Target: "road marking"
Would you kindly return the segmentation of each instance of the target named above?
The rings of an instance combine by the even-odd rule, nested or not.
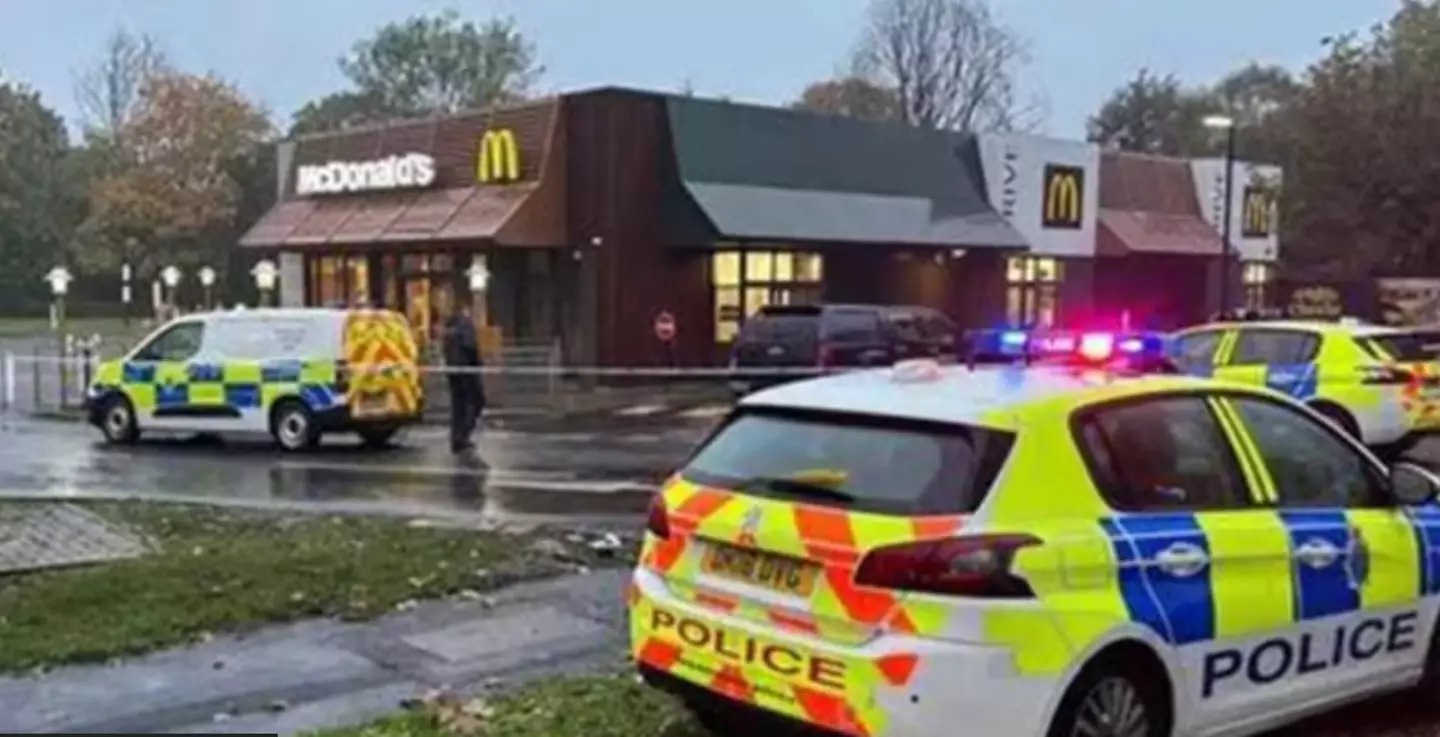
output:
[[[635,405],[617,410],[614,414],[620,416],[633,417],[648,416],[660,413],[665,410],[665,405],[660,405],[650,404],[648,405]]]
[[[731,407],[727,405],[705,405],[682,412],[679,416],[690,419],[711,419],[724,416],[731,411]]]
[[[481,476],[497,480],[534,480],[538,479],[559,480],[571,480],[579,478],[579,473],[567,471],[535,471],[492,469],[482,466],[472,467],[461,465],[413,465],[332,463],[317,461],[282,461],[275,464],[276,468],[283,470],[312,471],[328,471],[357,474],[378,473],[398,473],[437,476]]]

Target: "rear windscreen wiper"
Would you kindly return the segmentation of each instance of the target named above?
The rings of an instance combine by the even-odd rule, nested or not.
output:
[[[850,502],[855,501],[855,496],[830,486],[787,477],[768,477],[760,476],[746,479],[736,486],[737,490],[743,491],[747,489],[764,489],[791,495],[828,498]]]

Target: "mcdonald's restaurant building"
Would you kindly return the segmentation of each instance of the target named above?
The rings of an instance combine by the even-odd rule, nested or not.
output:
[[[605,87],[512,107],[297,138],[277,147],[280,198],[241,239],[240,246],[279,262],[281,303],[287,305],[367,304],[402,309],[425,339],[461,300],[472,300],[505,345],[555,345],[572,365],[711,365],[722,362],[743,321],[765,305],[840,302],[915,304],[939,308],[965,327],[1054,322],[1094,310],[1120,286],[1155,282],[1136,264],[1152,253],[1162,266],[1176,245],[1132,238],[1133,220],[1154,220],[1124,207],[1184,208],[1167,200],[1150,203],[1149,180],[1126,182],[1123,196],[1111,192],[1116,163],[1086,144],[1025,137],[988,138],[672,95]],[[1219,240],[1203,218],[1194,183],[1208,174],[1181,164],[1189,208],[1184,227],[1208,231],[1212,258]],[[674,344],[662,345],[654,329],[662,314],[674,318]],[[467,273],[479,263],[490,278],[474,293]]]

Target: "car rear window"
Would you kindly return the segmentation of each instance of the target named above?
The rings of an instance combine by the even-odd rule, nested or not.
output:
[[[1365,351],[1373,357],[1381,360],[1388,359],[1405,362],[1427,361],[1435,360],[1440,353],[1440,336],[1424,333],[1396,333],[1390,334],[1359,337],[1357,341]]]
[[[773,344],[778,343],[788,344],[814,341],[819,333],[820,317],[819,312],[807,311],[794,312],[763,312],[745,322],[739,337],[740,342]]]
[[[681,475],[694,482],[733,489],[749,494],[866,511],[897,514],[953,514],[973,512],[984,499],[1013,443],[1014,434],[982,428],[834,413],[752,409],[743,410],[721,427],[687,464]]]
[[[880,337],[880,314],[876,311],[848,309],[827,311],[824,322],[823,337],[826,341],[849,342],[879,341]]]

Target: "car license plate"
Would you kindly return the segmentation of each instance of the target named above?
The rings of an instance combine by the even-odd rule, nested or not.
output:
[[[712,543],[708,549],[702,565],[705,572],[719,577],[755,585],[795,596],[808,597],[813,591],[819,570],[817,566],[800,560],[732,546]]]

